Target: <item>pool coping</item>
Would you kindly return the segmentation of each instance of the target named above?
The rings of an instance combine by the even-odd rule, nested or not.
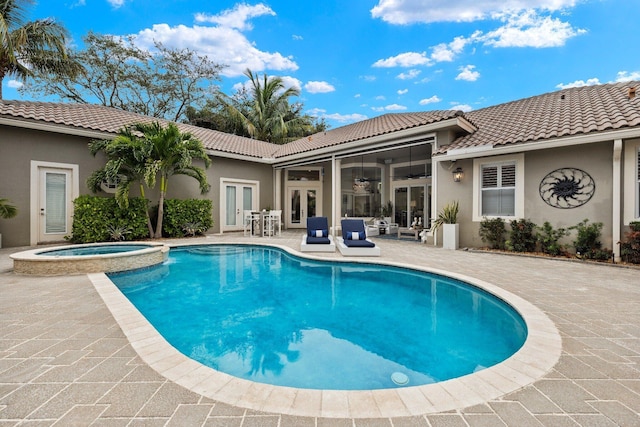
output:
[[[513,355],[501,363],[470,375],[432,384],[380,390],[356,391],[300,389],[259,383],[237,378],[205,366],[181,353],[167,342],[104,273],[90,273],[88,277],[142,360],[164,377],[194,392],[223,403],[252,410],[300,416],[332,418],[364,418],[413,416],[453,410],[480,404],[520,389],[540,379],[554,367],[560,358],[562,344],[560,334],[551,320],[539,309],[527,301],[493,284],[467,276],[442,270],[386,261],[380,259],[333,258],[329,261],[389,265],[442,275],[463,281],[486,291],[511,305],[524,319],[528,329],[528,336],[523,346]],[[282,245],[259,243],[242,243],[242,245],[268,246],[278,248],[298,257],[324,261],[328,259],[300,252]],[[233,243],[210,243],[204,245],[236,245]],[[181,244],[174,247],[198,245]]]

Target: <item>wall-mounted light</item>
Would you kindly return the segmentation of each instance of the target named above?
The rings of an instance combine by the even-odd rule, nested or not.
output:
[[[462,168],[458,167],[453,171],[452,170],[453,180],[455,182],[460,182],[464,175]]]

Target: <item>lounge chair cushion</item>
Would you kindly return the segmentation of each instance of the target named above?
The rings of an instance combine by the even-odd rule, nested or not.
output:
[[[330,244],[331,242],[328,236],[323,237],[307,236],[306,241],[307,244]]]
[[[375,247],[374,243],[368,240],[344,240],[344,244],[348,247],[360,247],[364,248]]]

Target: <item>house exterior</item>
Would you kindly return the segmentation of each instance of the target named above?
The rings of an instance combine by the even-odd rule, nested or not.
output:
[[[603,245],[616,251],[629,222],[640,220],[640,100],[635,94],[640,82],[628,82],[562,90],[465,113],[451,110],[388,114],[306,137],[285,145],[277,145],[178,123],[183,132],[190,132],[202,141],[213,162],[206,175],[213,189],[205,196],[214,202],[214,234],[242,230],[244,209],[282,209],[285,229],[305,228],[308,216],[327,216],[331,225],[339,225],[341,216],[372,218],[381,215],[381,208],[392,201],[392,221],[405,228],[416,218],[428,226],[443,206],[452,201],[459,201],[460,246],[483,247],[477,230],[484,217],[500,217],[507,220],[526,218],[539,225],[548,220],[554,227],[570,227],[585,219],[603,223]],[[85,182],[89,175],[104,164],[104,159],[90,155],[87,145],[90,140],[114,137],[123,125],[158,120],[101,106],[13,101],[0,101],[0,198],[8,198],[18,207],[19,217],[0,221],[0,231],[5,246],[32,245],[60,240],[71,231],[72,199],[88,192]],[[167,196],[177,198],[200,197],[196,183],[185,177],[173,177]],[[456,182],[452,172],[462,175]]]

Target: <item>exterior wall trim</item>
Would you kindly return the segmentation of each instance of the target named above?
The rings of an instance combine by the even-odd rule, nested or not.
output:
[[[486,149],[465,151],[461,150],[457,152],[451,149],[452,154],[437,154],[433,156],[434,162],[449,161],[482,157],[517,153],[529,151],[550,149],[555,148],[609,141],[613,141],[617,139],[628,139],[640,137],[640,128],[629,129],[613,131],[555,139],[547,139],[535,142],[531,142],[495,147],[487,144]]]

